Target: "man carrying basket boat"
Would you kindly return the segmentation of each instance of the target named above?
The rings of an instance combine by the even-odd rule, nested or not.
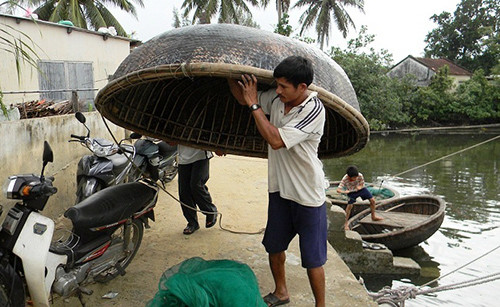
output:
[[[307,269],[307,273],[317,306],[325,306],[325,275],[323,267],[327,259],[327,224],[323,165],[318,156],[318,148],[324,128],[325,120],[325,111],[322,103],[317,97],[317,93],[307,89],[313,80],[314,71],[309,60],[299,56],[292,56],[285,59],[275,68],[273,74],[278,88],[262,92],[257,92],[257,78],[253,75],[242,75],[241,81],[228,80],[231,91],[239,103],[249,107],[261,135],[268,142],[268,184],[269,196],[268,219],[262,243],[269,255],[270,268],[275,282],[275,290],[264,297],[265,302],[270,306],[284,305],[290,301],[286,283],[285,270],[286,251],[291,240],[298,234],[301,254],[302,266]],[[270,121],[265,115],[270,114]]]

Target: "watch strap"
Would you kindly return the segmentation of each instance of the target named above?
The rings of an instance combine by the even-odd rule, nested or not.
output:
[[[251,111],[254,111],[259,109],[260,107],[261,109],[261,105],[257,103],[258,104],[254,104],[249,107]]]

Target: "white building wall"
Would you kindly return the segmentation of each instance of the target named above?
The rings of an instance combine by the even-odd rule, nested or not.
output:
[[[93,62],[93,70],[94,88],[102,88],[108,81],[108,76],[113,74],[121,62],[130,52],[130,41],[125,38],[120,38],[101,34],[97,32],[41,21],[34,22],[30,19],[19,17],[0,15],[0,28],[7,31],[27,44],[23,49],[29,51],[28,47],[33,49],[41,60],[62,61]],[[16,91],[32,91],[39,90],[39,72],[27,63],[21,63],[21,79],[18,83],[15,56],[3,50],[0,50],[0,90],[5,92]],[[39,94],[5,94],[3,100],[6,105],[19,102],[39,99]],[[0,35],[6,37],[5,32]]]

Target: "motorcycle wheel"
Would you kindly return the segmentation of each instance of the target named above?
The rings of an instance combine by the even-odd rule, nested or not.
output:
[[[94,178],[90,178],[82,177],[79,181],[77,185],[76,199],[75,204],[76,204],[82,201],[87,198],[91,195],[101,190],[102,188],[101,184]],[[92,187],[89,192],[89,190],[88,186],[89,186],[92,185]]]
[[[19,276],[10,265],[5,266],[0,266],[0,306],[17,307],[24,307],[26,303],[24,288],[23,282]]]
[[[133,220],[130,226],[130,233],[129,252],[125,254],[123,259],[118,263],[123,270],[129,265],[135,256],[141,244],[143,236],[144,228],[143,223],[139,220]],[[94,277],[94,281],[102,283],[107,282],[115,278],[120,275],[120,271],[115,267],[113,267],[105,271]],[[113,239],[112,240],[116,242],[111,244],[124,244],[125,225],[118,229],[113,235]]]

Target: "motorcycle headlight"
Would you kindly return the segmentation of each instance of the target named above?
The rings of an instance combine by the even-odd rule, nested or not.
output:
[[[100,157],[104,157],[109,156],[114,154],[118,151],[118,147],[115,146],[114,143],[101,139],[94,139],[91,144],[90,147],[91,151],[97,156]]]
[[[9,177],[4,183],[2,187],[2,191],[3,195],[7,198],[9,198],[9,191],[13,190],[12,189],[11,186],[11,182],[15,181],[10,178],[12,177]]]

